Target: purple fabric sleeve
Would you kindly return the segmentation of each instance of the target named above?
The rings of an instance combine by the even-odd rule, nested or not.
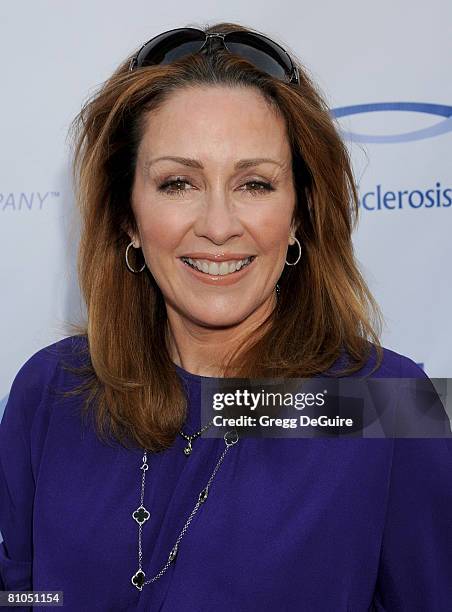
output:
[[[379,612],[409,612],[446,611],[452,609],[452,440],[448,438],[428,439],[417,438],[413,439],[395,439],[389,487],[389,494],[374,602],[375,610]],[[420,378],[428,380],[427,374],[410,358],[401,356],[401,378]]]
[[[27,360],[18,371],[13,381],[0,425],[0,524],[3,540],[0,544],[0,590],[32,590],[33,525],[33,502],[35,487],[35,477],[33,473],[31,455],[32,450],[31,433],[35,415],[41,403],[45,402],[46,390],[57,363],[54,358],[50,357],[45,349],[41,349]],[[30,610],[30,607],[15,607],[16,610]]]

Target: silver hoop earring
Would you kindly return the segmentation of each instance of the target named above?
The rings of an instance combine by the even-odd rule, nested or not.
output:
[[[128,261],[128,254],[129,248],[133,245],[133,241],[131,242],[130,242],[126,249],[125,256],[126,264],[129,270],[134,273],[139,273],[143,271],[146,266],[146,264],[143,264],[143,266],[140,270],[136,270],[131,267]]]
[[[296,265],[300,259],[301,255],[301,247],[300,243],[296,237],[294,235],[294,240],[297,242],[299,250],[299,254],[298,257],[295,262],[291,263],[286,261],[284,262],[288,265]]]

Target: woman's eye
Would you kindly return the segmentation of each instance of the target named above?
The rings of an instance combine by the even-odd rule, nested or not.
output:
[[[244,185],[246,186],[250,185],[254,187],[251,189],[247,189],[243,190],[249,192],[254,196],[260,193],[274,191],[274,188],[271,183],[269,183],[261,181],[249,181],[249,182]]]
[[[162,183],[158,188],[160,192],[171,195],[176,194],[183,195],[189,190],[182,187],[185,185],[190,185],[189,181],[182,178],[178,178],[176,179],[168,180]],[[244,184],[245,189],[240,189],[250,193],[254,196],[260,193],[274,191],[274,188],[272,184],[264,181],[250,181]],[[250,187],[249,189],[245,187]]]
[[[178,179],[166,181],[159,186],[158,189],[160,191],[167,194],[173,194],[182,195],[188,190],[179,188],[181,186],[185,184],[189,184],[189,182],[182,178]]]

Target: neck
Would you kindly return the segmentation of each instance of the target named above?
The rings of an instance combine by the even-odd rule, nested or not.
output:
[[[203,326],[192,320],[182,315],[167,304],[167,344],[171,360],[184,369],[191,373],[203,376],[216,377],[223,377],[221,365],[234,351],[239,346],[243,346],[250,338],[255,336],[254,331],[269,315],[273,310],[276,304],[275,295],[270,298],[244,320],[230,326],[222,327],[213,327]]]

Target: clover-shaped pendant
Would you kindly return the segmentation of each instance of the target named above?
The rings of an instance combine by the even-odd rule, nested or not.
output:
[[[141,591],[145,580],[145,573],[141,570],[140,569],[132,576],[131,581],[134,586]]]
[[[138,524],[141,525],[150,518],[150,514],[147,510],[143,505],[140,505],[132,514],[133,517]]]

